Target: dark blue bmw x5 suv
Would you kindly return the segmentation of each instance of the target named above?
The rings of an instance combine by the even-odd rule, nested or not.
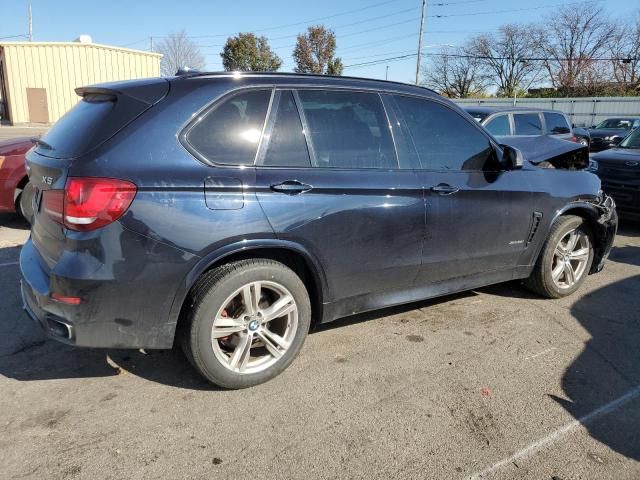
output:
[[[284,370],[300,351],[310,326],[351,314],[516,279],[546,297],[561,297],[575,292],[588,274],[601,270],[618,226],[613,202],[601,193],[598,177],[586,171],[586,151],[578,145],[552,139],[520,145],[521,150],[501,144],[458,107],[429,90],[402,84],[362,79],[278,74],[190,74],[177,77],[107,84],[77,90],[82,100],[40,140],[27,157],[30,181],[35,186],[33,229],[20,258],[25,309],[52,338],[78,346],[163,349],[179,343],[197,370],[210,381],[228,388],[242,388],[266,381]]]

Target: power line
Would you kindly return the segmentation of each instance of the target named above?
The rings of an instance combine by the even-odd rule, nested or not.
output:
[[[21,35],[16,35],[6,36],[0,37],[0,40],[10,39],[17,38],[28,38],[28,34],[19,34]]]
[[[584,1],[556,4],[540,6],[511,9],[487,11],[468,13],[453,14],[449,14],[441,15],[442,14],[430,15],[427,17],[431,18],[444,18],[468,16],[484,15],[505,13],[509,13],[525,11],[538,10],[542,9],[569,6],[574,6],[582,4],[597,2],[600,2],[604,0],[584,0]]]
[[[379,26],[345,34],[335,35],[341,39],[368,33],[401,25],[416,22],[415,18],[408,19]],[[221,44],[199,45],[198,43],[197,47],[202,48],[221,48],[225,46],[225,44]],[[291,38],[297,38],[298,34],[284,36],[271,38],[270,37],[269,41]],[[287,44],[289,45],[274,46],[270,47],[274,50],[288,48],[294,48],[296,44]],[[332,31],[335,28],[344,28],[344,25],[339,27],[331,27]],[[376,17],[380,19],[384,17]]]
[[[384,5],[397,2],[399,0],[389,0],[364,7],[363,7],[327,16],[286,24],[271,27],[255,29],[247,29],[247,31],[256,32],[264,32],[288,28],[303,25],[307,25],[316,22],[348,15],[375,8]],[[203,35],[188,36],[188,38],[215,38],[231,36],[236,34],[237,32],[232,33]],[[413,8],[402,10],[403,11],[377,17],[374,18],[384,18],[393,15],[406,12],[415,9]],[[367,20],[353,23],[356,24],[366,22]],[[164,37],[160,35],[153,37]]]
[[[601,61],[620,62],[627,63],[633,61],[640,61],[640,58],[616,57],[594,57],[558,58],[526,57],[516,59],[520,62],[552,62],[585,61]],[[409,58],[416,57],[418,53],[410,53],[402,55],[348,65],[345,65],[344,68],[356,68],[376,65],[382,63],[398,61]],[[512,60],[512,57],[497,57],[473,55],[461,54],[437,53],[425,53],[421,56],[438,57],[450,57],[457,58],[474,59]]]

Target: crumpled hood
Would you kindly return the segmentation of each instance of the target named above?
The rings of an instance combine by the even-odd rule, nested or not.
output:
[[[541,164],[543,162],[548,162],[556,168],[575,169],[582,169],[588,167],[589,157],[588,147],[581,144],[544,135],[540,136],[532,136],[522,137],[512,136],[496,137],[500,143],[509,145],[520,150],[526,160],[535,165]]]

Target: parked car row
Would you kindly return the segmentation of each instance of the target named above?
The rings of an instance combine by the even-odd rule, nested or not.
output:
[[[605,150],[616,146],[631,132],[640,127],[640,118],[636,117],[626,117],[624,118],[612,118],[606,119],[598,124],[593,126],[589,130],[591,138],[591,151],[595,152]]]
[[[589,154],[583,145],[538,134],[548,130],[560,136],[572,136],[564,116],[536,112],[502,118],[502,134],[524,128],[532,137],[496,137],[450,101],[429,90],[405,84],[355,78],[284,74],[187,74],[179,77],[122,82],[78,89],[81,100],[26,154],[34,209],[31,236],[21,251],[20,264],[25,309],[50,337],[79,347],[168,348],[178,342],[195,368],[210,381],[227,388],[241,388],[264,382],[280,373],[297,357],[310,327],[347,315],[520,278],[531,290],[550,298],[564,297],[578,290],[588,274],[601,271],[615,236],[617,216],[612,199],[600,191],[600,180],[586,169]]]
[[[640,128],[635,129],[613,148],[595,154],[591,156],[589,169],[600,177],[602,182],[602,188],[615,199],[618,211],[624,216],[640,220]]]

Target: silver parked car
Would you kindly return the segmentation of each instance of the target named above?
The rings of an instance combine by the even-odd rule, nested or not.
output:
[[[469,114],[495,136],[525,136],[548,135],[576,142],[578,141],[574,133],[570,122],[564,113],[558,111],[511,107],[496,107],[462,106]]]

